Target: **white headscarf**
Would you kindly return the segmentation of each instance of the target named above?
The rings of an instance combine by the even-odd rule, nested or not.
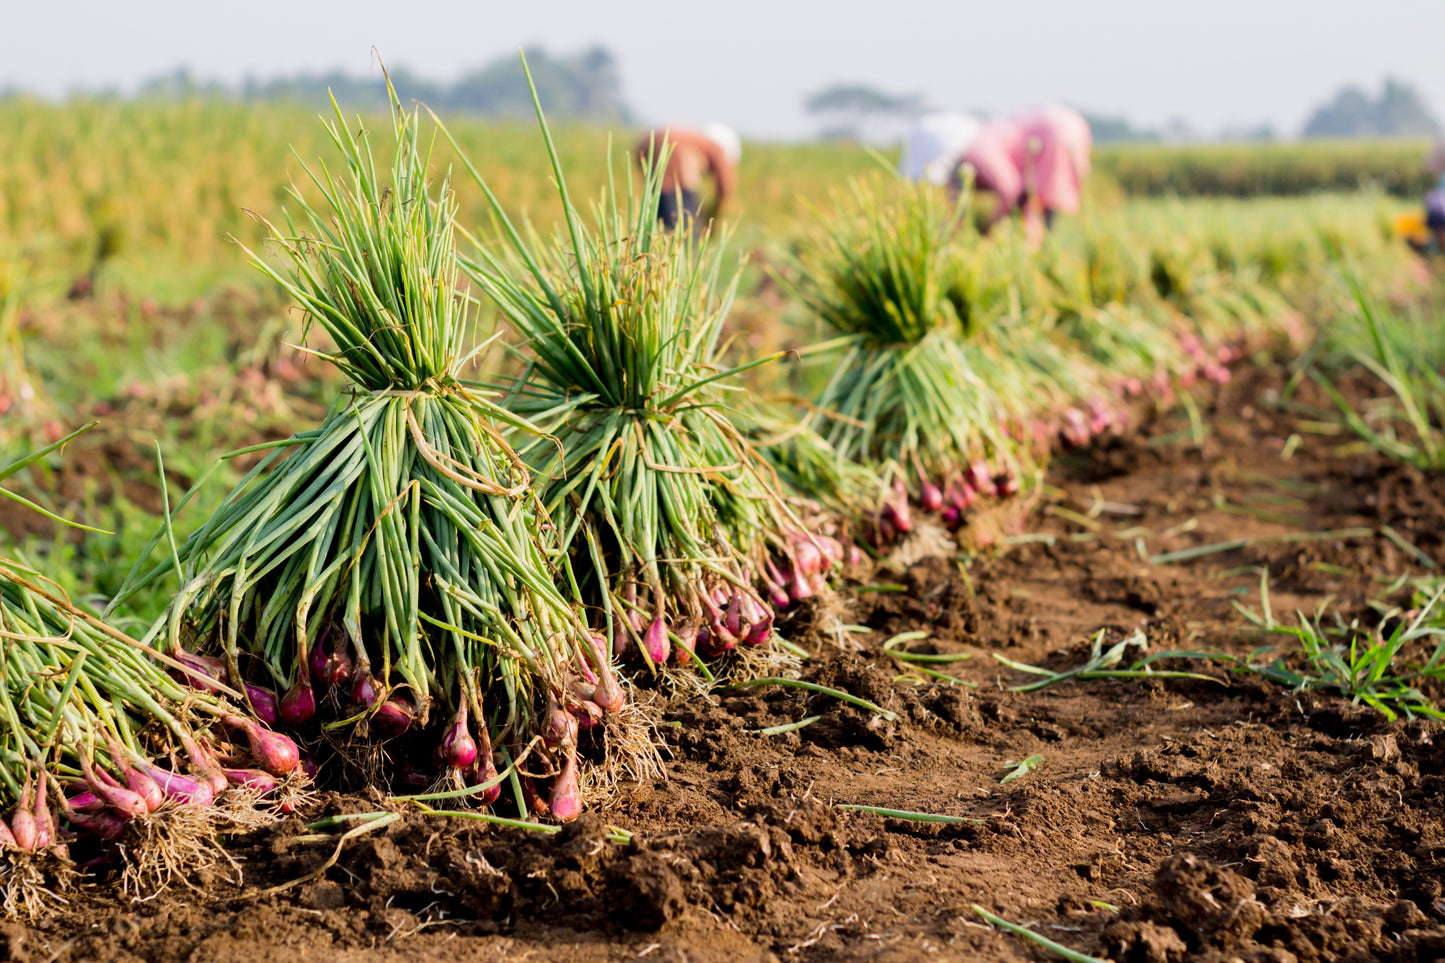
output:
[[[904,136],[899,172],[904,177],[913,181],[925,180],[942,186],[976,138],[982,126],[977,118],[962,114],[940,112],[923,115],[916,119]]]
[[[713,122],[705,125],[702,129],[702,133],[719,146],[728,160],[735,165],[739,162],[741,153],[742,144],[741,139],[737,132],[728,125],[718,122]]]

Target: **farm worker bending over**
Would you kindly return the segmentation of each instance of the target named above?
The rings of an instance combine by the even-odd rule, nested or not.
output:
[[[1425,194],[1424,203],[1423,231],[1418,233],[1411,242],[1416,251],[1424,255],[1438,255],[1445,251],[1445,173],[1442,173],[1434,187]]]
[[[1426,256],[1438,255],[1445,251],[1445,138],[1437,143],[1427,166],[1430,174],[1438,180],[1424,196],[1424,212],[1412,212],[1401,216],[1396,223],[1396,230],[1417,253]]]
[[[1425,223],[1431,239],[1435,254],[1445,250],[1445,138],[1436,143],[1430,163],[1430,172],[1438,178],[1433,189],[1425,195]]]
[[[688,228],[702,219],[704,182],[710,178],[714,184],[714,199],[708,211],[708,219],[713,218],[736,187],[736,167],[742,150],[739,135],[725,124],[712,123],[699,130],[680,127],[660,128],[644,134],[635,147],[638,161],[645,174],[654,157],[661,157],[664,143],[671,144],[672,150],[663,172],[658,218],[664,228],[674,230],[685,221]]]
[[[1425,222],[1434,246],[1434,251],[1438,253],[1445,249],[1445,174],[1442,174],[1435,186],[1425,197]]]
[[[1080,183],[1090,170],[1091,133],[1084,118],[1067,107],[1050,106],[1016,117],[993,119],[984,125],[961,161],[974,168],[976,189],[994,193],[999,201],[994,223],[1022,208],[1029,237],[1038,240],[1056,212],[1076,213],[1080,203]]]
[[[899,166],[899,175],[910,181],[924,181],[942,186],[957,169],[960,162],[982,127],[980,120],[967,115],[941,112],[922,115],[916,119],[905,134]]]
[[[1040,138],[1041,150],[1035,157],[1035,184],[1033,188],[1042,202],[1046,215],[1051,217],[1054,211],[1072,214],[1079,210],[1081,183],[1091,172],[1090,157],[1092,134],[1086,119],[1072,108],[1051,104],[1021,118],[1033,136]]]

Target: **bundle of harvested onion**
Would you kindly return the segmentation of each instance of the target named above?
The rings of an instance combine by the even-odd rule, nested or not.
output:
[[[267,229],[289,268],[283,271],[249,250],[252,263],[283,287],[336,347],[322,354],[353,383],[319,428],[295,435],[254,469],[176,553],[184,583],[157,632],[176,658],[190,640],[215,659],[214,676],[250,682],[250,703],[317,746],[351,740],[342,755],[363,763],[366,776],[409,787],[462,780],[486,803],[502,792],[495,760],[512,758],[538,734],[545,740],[551,761],[550,810],[564,820],[579,813],[577,731],[628,705],[605,650],[593,640],[577,602],[557,587],[569,585],[555,538],[520,457],[503,438],[503,429],[524,430],[526,425],[461,379],[475,305],[457,290],[455,206],[447,181],[428,183],[429,149],[420,138],[420,118],[394,105],[395,156],[388,179],[377,172],[367,132],[351,133],[339,110],[326,129],[346,161],[344,172],[306,169],[325,204],[319,211],[293,188],[303,221]],[[510,781],[520,810],[547,809],[532,784]],[[165,562],[132,582],[128,592],[172,570]]]
[[[637,652],[649,666],[696,662],[769,641],[775,618],[770,598],[781,581],[811,586],[843,558],[837,539],[805,529],[734,406],[749,403],[738,374],[781,357],[777,354],[734,368],[721,361],[719,335],[737,280],[722,281],[721,246],[662,230],[656,222],[663,164],[651,165],[640,193],[620,194],[612,183],[588,222],[574,207],[539,103],[536,110],[565,214],[566,231],[551,247],[515,226],[473,165],[466,163],[491,203],[508,255],[479,246],[476,258],[462,259],[467,271],[524,341],[525,374],[507,388],[506,405],[546,434],[521,449],[544,486],[544,499],[588,601],[598,609],[597,623],[617,653]]]
[[[88,848],[125,839],[129,871],[138,887],[154,892],[176,871],[185,872],[211,857],[216,831],[257,822],[256,799],[274,795],[279,780],[299,779],[297,744],[250,718],[236,694],[218,686],[197,687],[188,663],[160,655],[63,597],[59,589],[21,562],[0,559],[0,813],[0,894],[8,912],[33,912],[46,903],[46,876],[65,878],[67,844],[79,840]],[[0,481],[55,448],[58,444],[0,470]]]
[[[833,369],[817,401],[818,430],[842,457],[876,466],[893,483],[874,515],[873,539],[883,544],[912,529],[914,508],[939,513],[954,526],[978,499],[1015,494],[1034,466],[1028,449],[1010,429],[1017,412],[1009,399],[1026,400],[1030,388],[1022,366],[1009,365],[1007,344],[982,353],[974,342],[1000,339],[1005,332],[983,330],[985,319],[960,317],[956,295],[963,282],[956,240],[966,208],[948,206],[944,196],[927,185],[890,185],[881,192],[864,181],[854,181],[852,195],[825,229],[804,247],[785,279],[822,321],[840,335],[841,356],[828,359]]]

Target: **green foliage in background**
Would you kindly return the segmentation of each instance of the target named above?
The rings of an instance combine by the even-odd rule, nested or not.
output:
[[[320,137],[313,110],[281,105],[246,105],[215,101],[161,102],[76,101],[60,106],[22,99],[0,99],[0,129],[6,131],[5,151],[0,152],[0,257],[23,252],[57,293],[100,261],[104,277],[132,283],[161,300],[194,297],[224,281],[251,283],[228,235],[254,247],[265,235],[246,211],[275,211],[285,203],[286,173],[300,178],[300,161],[312,162],[329,147]],[[746,218],[733,243],[742,250],[787,230],[840,179],[876,163],[857,145],[749,145],[740,192],[727,214]],[[537,163],[535,129],[524,123],[490,123],[460,117],[451,123],[452,133],[514,218],[525,216],[544,229],[558,222],[562,211],[548,171]],[[558,153],[577,197],[597,197],[605,183],[609,152],[617,162],[632,143],[634,130],[571,125],[554,132]],[[475,184],[456,185],[461,222],[481,227],[488,223],[487,206]],[[455,154],[443,144],[432,159],[439,170],[455,161]],[[366,115],[367,125],[385,125],[385,115]]]
[[[1175,145],[1141,144],[1099,146],[1094,153],[1095,171],[1114,180],[1130,196],[1176,195],[1245,197],[1302,195],[1326,191],[1380,190],[1400,197],[1419,197],[1433,182],[1426,168],[1431,143],[1426,139],[1319,141],[1296,143],[1201,144]]]

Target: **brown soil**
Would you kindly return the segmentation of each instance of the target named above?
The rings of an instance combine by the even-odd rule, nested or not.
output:
[[[246,873],[242,888],[220,880],[138,904],[96,895],[30,927],[0,924],[0,959],[234,961],[627,960],[1046,959],[1034,945],[989,927],[970,908],[976,903],[1070,947],[1117,961],[1445,959],[1445,731],[1436,723],[1393,721],[1327,693],[1298,693],[1198,661],[1181,664],[1218,680],[1078,680],[1023,694],[1008,688],[1029,679],[990,655],[1061,670],[1082,664],[1098,631],[1108,646],[1141,629],[1152,649],[1220,649],[1243,654],[1263,643],[1232,604],[1259,605],[1260,569],[1267,568],[1275,612],[1313,611],[1328,598],[1331,610],[1373,625],[1372,597],[1409,604],[1374,577],[1422,570],[1419,560],[1379,534],[1300,542],[1284,535],[1387,525],[1437,563],[1445,563],[1445,484],[1352,448],[1345,437],[1309,433],[1311,413],[1280,409],[1278,375],[1242,373],[1214,399],[1202,449],[1171,419],[1056,461],[1049,480],[1059,491],[1011,546],[965,565],[941,558],[873,578],[905,589],[854,592],[850,620],[873,629],[860,651],[839,655],[818,642],[803,677],[871,699],[896,715],[891,719],[793,689],[751,687],[667,706],[668,780],[632,787],[552,837],[417,813],[347,841],[331,869],[276,896],[254,892],[308,876],[337,849],[337,838],[297,840],[319,814],[376,809],[375,800],[330,795],[276,830],[234,842]],[[911,651],[972,652],[971,660],[935,666],[979,688],[924,681],[881,647],[891,635],[927,630]],[[840,802],[967,817],[961,824],[932,824],[840,810]],[[1147,561],[1161,552],[1273,536],[1176,564]],[[751,732],[814,715],[818,722],[781,736]],[[1043,762],[1015,781],[999,782],[1019,761],[1037,753]],[[608,841],[609,825],[635,833],[630,844]]]

